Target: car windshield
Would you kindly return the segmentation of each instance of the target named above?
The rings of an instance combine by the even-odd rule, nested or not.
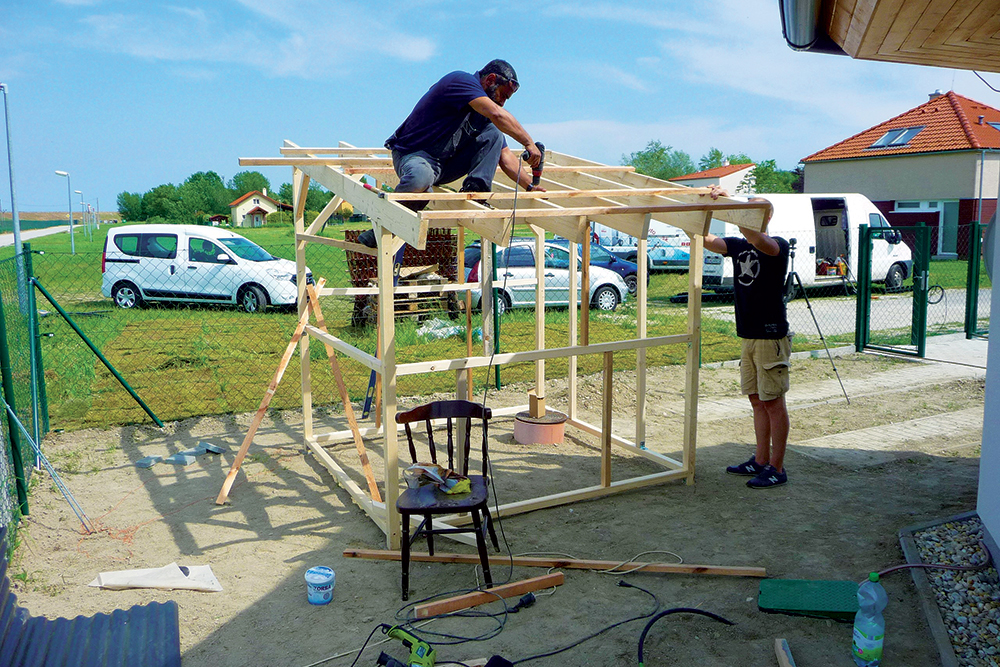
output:
[[[276,259],[264,249],[250,241],[242,237],[220,238],[220,242],[240,258],[256,262],[272,261]]]

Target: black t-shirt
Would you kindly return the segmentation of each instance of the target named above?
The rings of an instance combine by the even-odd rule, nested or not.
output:
[[[779,255],[771,256],[759,251],[743,237],[724,237],[727,248],[726,255],[732,259],[734,272],[735,312],[737,335],[742,338],[753,339],[780,339],[788,335],[788,325],[783,294],[789,254],[789,244],[784,238],[774,237],[780,248]]]

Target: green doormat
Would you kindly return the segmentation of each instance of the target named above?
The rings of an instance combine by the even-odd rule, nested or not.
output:
[[[758,598],[758,608],[762,611],[770,613],[782,613],[832,619],[839,621],[852,621],[858,609],[857,597],[858,583],[848,581],[797,580],[765,579],[760,582]]]

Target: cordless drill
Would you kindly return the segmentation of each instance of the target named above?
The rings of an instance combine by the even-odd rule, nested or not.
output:
[[[541,154],[541,158],[537,166],[532,168],[532,181],[529,190],[538,187],[544,166],[545,152],[544,145],[540,142],[535,142],[535,145]],[[527,161],[529,158],[529,153],[526,149],[521,155],[521,159]]]
[[[405,663],[400,661],[381,651],[376,664],[388,667],[434,667],[436,658],[436,651],[427,643],[397,626],[392,626],[386,633],[388,637],[400,640],[410,653]]]

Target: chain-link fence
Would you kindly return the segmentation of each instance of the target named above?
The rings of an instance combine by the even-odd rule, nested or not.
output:
[[[198,415],[254,411],[259,404],[296,326],[294,249],[291,227],[237,230],[242,236],[211,228],[111,226],[108,253],[51,251],[34,258],[34,274],[80,329],[162,421]],[[477,282],[482,248],[474,234],[432,229],[426,252],[405,247],[398,263],[395,343],[397,364],[484,354],[480,292],[447,292],[442,287],[459,279],[459,252],[467,282]],[[796,274],[788,284],[788,314],[795,350],[820,349],[822,334],[830,346],[853,344],[856,325],[857,256],[840,227],[817,234],[806,229],[785,235],[796,240],[791,266]],[[51,421],[56,427],[69,429],[148,421],[147,415],[68,323],[43,301],[40,327]],[[329,333],[374,356],[378,351],[376,256],[356,241],[368,223],[353,225],[329,225],[322,235],[352,243],[349,250],[321,243],[306,244],[306,263],[311,275],[335,293],[320,300]],[[637,336],[636,266],[595,243],[590,256],[587,334],[591,343],[629,339]],[[496,287],[500,296],[499,352],[515,352],[535,349],[535,240],[518,227],[510,248],[498,250]],[[687,243],[649,251],[647,336],[662,336],[687,332]],[[733,263],[706,252],[701,332],[704,363],[738,357],[732,302]],[[544,243],[543,274],[546,286],[545,346],[571,346],[568,242],[550,238]],[[905,231],[899,243],[886,243],[882,257],[873,264],[874,298],[884,304],[912,299],[912,252]],[[931,332],[960,330],[964,311],[962,277],[968,258],[932,260],[931,283],[942,282],[945,298],[928,306]],[[310,344],[312,398],[317,408],[340,412],[338,394],[323,345]],[[418,397],[455,391],[455,375],[451,371],[399,377],[397,395]],[[341,367],[350,398],[358,405],[373,397],[374,380],[369,369],[341,356]],[[295,409],[301,406],[301,388],[297,372],[287,372],[270,405],[276,409]],[[683,345],[649,349],[648,365],[683,363],[686,351]],[[516,364],[501,368],[502,383],[534,380],[534,364]],[[547,378],[566,377],[568,360],[546,362]],[[600,371],[600,357],[579,357],[579,374]],[[615,354],[616,369],[635,369],[635,352]],[[988,319],[988,285],[984,284],[980,302],[980,327]],[[496,379],[482,369],[473,375],[477,391]],[[888,333],[902,325],[895,315],[884,328]],[[578,325],[575,344],[583,343],[584,328]]]
[[[0,459],[0,525],[9,525],[11,534],[10,545],[14,545],[19,517],[27,511],[27,495],[31,474],[35,464],[35,454],[28,437],[37,443],[47,430],[47,424],[32,388],[38,381],[37,340],[33,335],[33,295],[28,282],[26,269],[31,257],[18,255],[0,262],[0,370],[4,403],[0,412],[0,437],[4,452]]]

